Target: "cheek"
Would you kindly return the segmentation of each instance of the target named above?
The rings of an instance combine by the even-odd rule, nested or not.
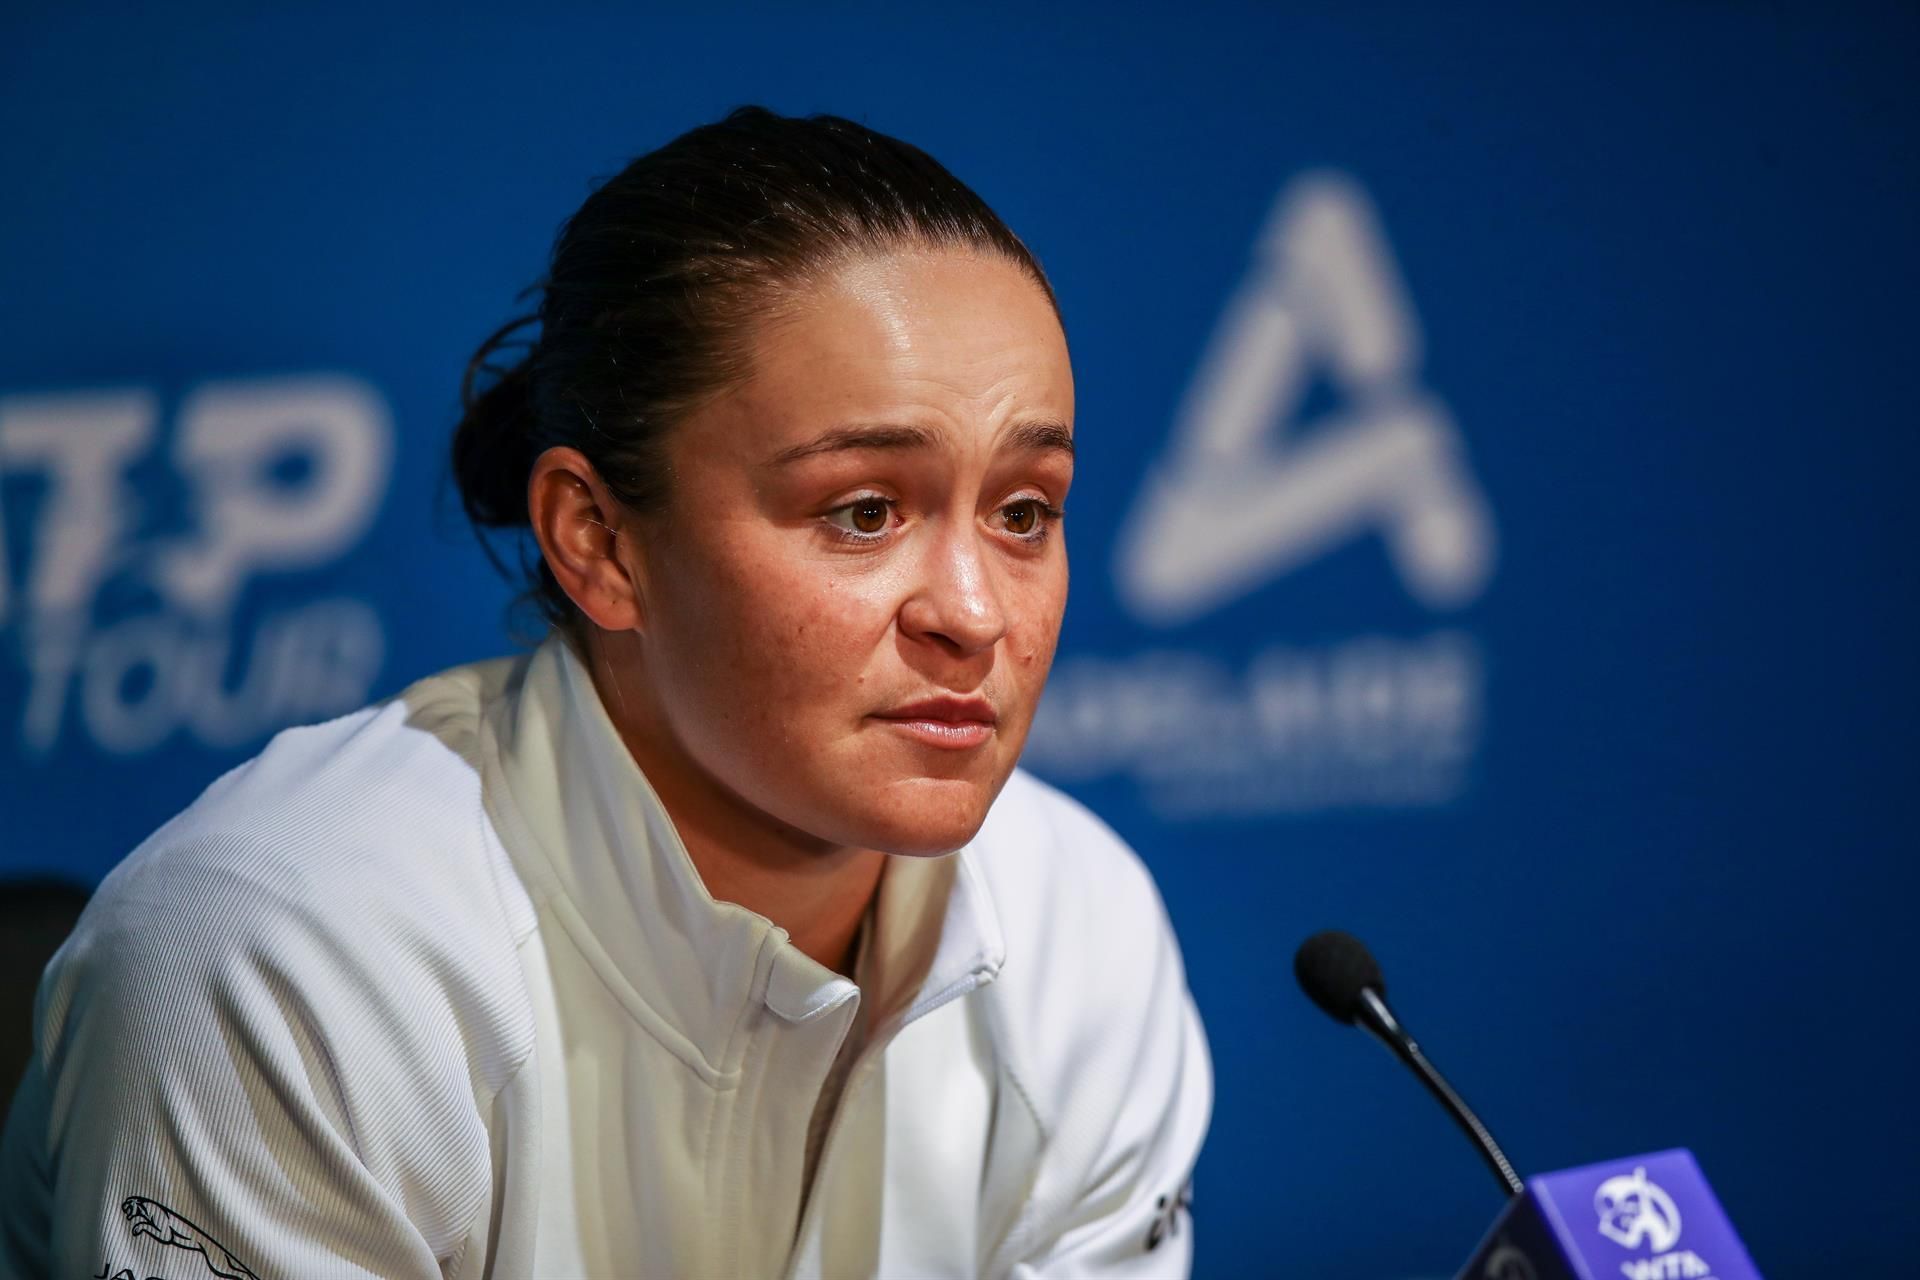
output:
[[[680,704],[697,699],[708,713],[765,730],[839,700],[865,682],[867,666],[887,629],[892,607],[869,583],[847,581],[829,565],[794,556],[791,547],[723,542],[681,555],[660,579],[653,646],[661,658],[665,697]]]
[[[1016,627],[1010,631],[1007,640],[1007,652],[1012,675],[1024,686],[1042,683],[1049,672],[1057,641],[1058,621],[1057,617],[1037,619],[1031,624]]]
[[[1059,561],[1022,587],[1023,597],[1016,634],[1010,636],[1011,655],[1016,663],[1035,671],[1043,680],[1054,653],[1067,599],[1068,571],[1063,554]]]
[[[1010,689],[1020,700],[1023,725],[1032,715],[1055,654],[1066,597],[1066,572],[1063,564],[1058,571],[1022,585],[1013,622],[1005,641]]]

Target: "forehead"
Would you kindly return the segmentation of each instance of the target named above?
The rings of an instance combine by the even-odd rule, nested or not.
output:
[[[1072,424],[1073,385],[1065,338],[1046,294],[1020,267],[999,257],[954,250],[919,250],[853,260],[793,292],[776,314],[754,331],[750,377],[699,414],[725,439],[707,438],[702,445],[762,457],[842,422],[895,422],[958,437],[955,442],[988,441],[1011,422],[1039,417]]]

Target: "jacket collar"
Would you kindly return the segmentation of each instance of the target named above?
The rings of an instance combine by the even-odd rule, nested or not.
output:
[[[581,660],[557,631],[517,665],[502,697],[488,708],[483,736],[490,738],[489,807],[512,854],[616,996],[691,1067],[717,1081],[738,1069],[736,1031],[744,1015],[760,1004],[788,1022],[804,1022],[841,1006],[857,992],[853,984],[806,956],[769,919],[709,895],[660,801],[615,729]],[[1006,954],[997,914],[970,846],[944,858],[889,858],[861,973],[869,1023],[879,1037],[996,976]]]

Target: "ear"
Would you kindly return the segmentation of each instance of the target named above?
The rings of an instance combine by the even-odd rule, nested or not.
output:
[[[578,609],[603,630],[615,632],[639,629],[644,616],[639,558],[632,543],[632,517],[607,488],[590,461],[576,449],[556,446],[539,455],[529,479],[528,504],[531,526],[549,570]]]

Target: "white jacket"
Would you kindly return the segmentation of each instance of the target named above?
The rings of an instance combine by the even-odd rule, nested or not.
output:
[[[890,859],[857,986],[804,956],[768,919],[710,897],[571,650],[554,637],[532,655],[456,668],[338,721],[284,732],[147,841],[109,877],[42,983],[35,1061],[13,1104],[0,1161],[0,1273],[68,1277],[378,1277],[1174,1276],[1187,1274],[1192,1240],[1183,1194],[1208,1122],[1212,1088],[1206,1046],[1159,897],[1132,851],[1076,802],[1016,772],[970,845],[945,859]],[[869,1032],[848,1070],[809,1190],[803,1168],[809,1119],[863,1000]]]

